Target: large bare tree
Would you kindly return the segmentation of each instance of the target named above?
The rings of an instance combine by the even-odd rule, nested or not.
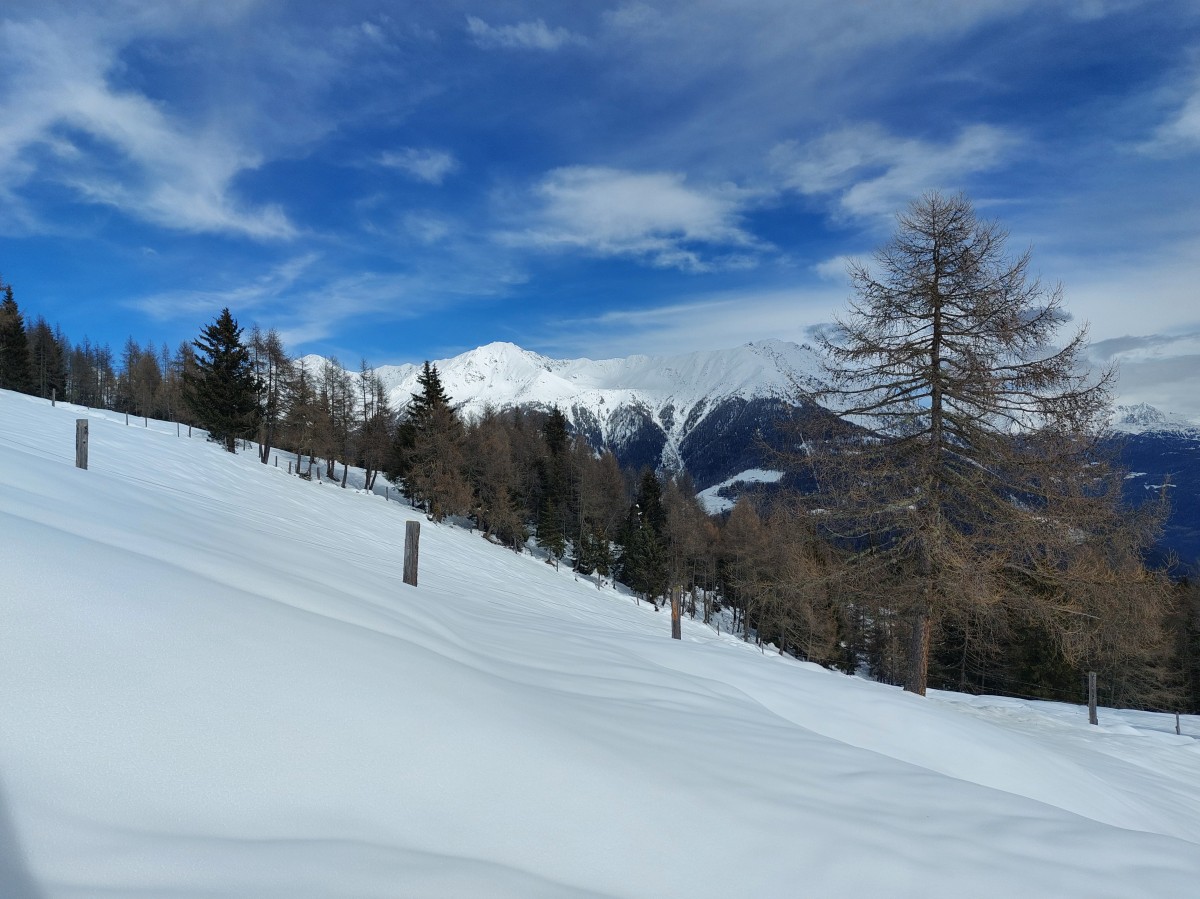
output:
[[[1085,367],[1086,327],[1059,341],[1058,333],[1065,320],[1061,287],[1045,285],[1029,273],[1029,252],[1011,258],[1005,251],[1006,234],[996,224],[979,220],[967,198],[930,193],[913,202],[899,217],[895,235],[866,263],[850,265],[853,293],[848,310],[824,336],[830,386],[826,401],[848,420],[864,427],[857,436],[832,436],[814,456],[820,521],[848,547],[867,584],[888,588],[891,607],[906,613],[912,627],[905,690],[925,694],[932,630],[944,617],[999,606],[1015,609],[1051,629],[1066,650],[1082,651],[1096,624],[1121,618],[1149,621],[1143,591],[1096,589],[1123,565],[1136,570],[1121,532],[1120,484],[1093,450],[1109,411],[1111,371],[1089,374]],[[1069,572],[1077,563],[1082,570],[1077,580]],[[1120,553],[1120,564],[1102,561]]]

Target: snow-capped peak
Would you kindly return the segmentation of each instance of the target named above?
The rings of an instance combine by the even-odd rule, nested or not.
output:
[[[1166,431],[1179,432],[1197,430],[1197,423],[1185,416],[1173,413],[1166,413],[1147,403],[1141,402],[1130,405],[1118,405],[1114,407],[1111,429],[1121,433],[1140,433],[1158,431]]]

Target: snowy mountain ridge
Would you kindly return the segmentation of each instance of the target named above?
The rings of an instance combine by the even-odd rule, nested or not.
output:
[[[1115,406],[1109,428],[1116,433],[1137,434],[1160,432],[1167,432],[1200,438],[1200,422],[1180,414],[1165,412],[1145,402]]]
[[[801,389],[814,389],[819,368],[816,353],[810,346],[772,339],[718,351],[704,351],[674,356],[640,355],[603,360],[550,358],[506,342],[494,342],[448,359],[434,361],[447,391],[467,415],[477,414],[488,404],[498,408],[516,406],[586,408],[598,414],[624,404],[641,404],[660,417],[663,410],[671,407],[675,415],[684,418],[697,404],[717,402],[725,398],[792,397]],[[417,389],[418,365],[377,367],[395,407],[400,408]]]
[[[466,417],[478,416],[485,408],[560,409],[593,446],[611,449],[624,463],[690,471],[702,487],[760,463],[746,447],[757,433],[768,430],[792,407],[818,388],[819,358],[813,347],[771,338],[724,350],[674,355],[638,355],[604,360],[551,358],[506,342],[494,342],[448,359],[435,360],[444,388]],[[417,391],[421,366],[409,364],[375,368],[387,389],[392,408],[401,410]],[[318,370],[324,359],[312,355],[303,360],[310,370]],[[727,446],[737,458],[720,458],[719,446]]]

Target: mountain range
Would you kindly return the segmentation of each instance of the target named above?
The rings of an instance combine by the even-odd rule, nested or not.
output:
[[[723,485],[764,481],[758,472],[772,469],[771,453],[804,432],[827,423],[834,415],[809,398],[819,386],[820,358],[812,346],[777,340],[761,340],[726,350],[600,360],[551,358],[499,341],[435,363],[447,392],[465,415],[472,416],[487,408],[560,409],[594,447],[611,449],[623,465],[689,472],[697,489],[711,495]],[[1127,496],[1136,504],[1156,495],[1162,484],[1170,483],[1172,506],[1161,547],[1189,565],[1200,558],[1200,422],[1141,403],[1116,406],[1107,441],[1127,471]],[[394,409],[402,409],[418,389],[419,365],[376,367]],[[312,370],[324,360],[309,356],[304,360]]]

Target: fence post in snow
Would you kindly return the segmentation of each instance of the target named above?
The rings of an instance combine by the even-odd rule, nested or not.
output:
[[[671,633],[672,639],[681,640],[681,598],[682,586],[675,586],[671,588],[670,598],[671,600]]]
[[[1097,709],[1097,703],[1096,672],[1088,672],[1087,678],[1088,682],[1088,696],[1089,718],[1089,724],[1094,725],[1098,725]]]
[[[77,419],[76,436],[76,467],[85,470],[88,468],[88,419]]]
[[[51,398],[52,402],[52,407],[56,407],[56,388],[52,388],[52,394]]]
[[[412,586],[417,587],[420,522],[410,521],[406,523],[405,536],[405,544],[403,570],[403,582]]]

